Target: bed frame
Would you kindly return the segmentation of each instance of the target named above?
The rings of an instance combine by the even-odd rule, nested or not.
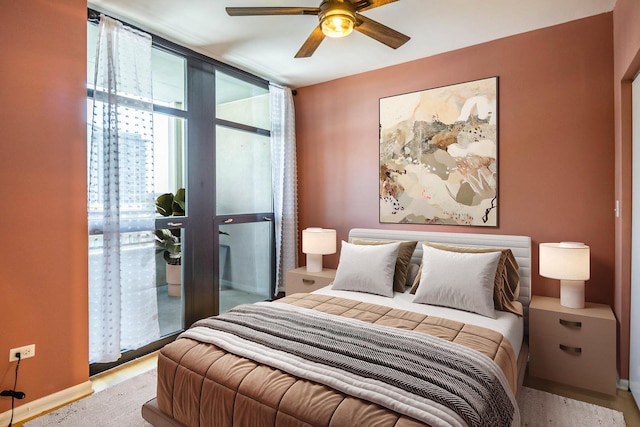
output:
[[[510,248],[519,264],[520,282],[520,293],[518,299],[524,307],[524,314],[525,336],[528,331],[528,319],[529,305],[531,298],[531,238],[526,236],[457,233],[414,231],[383,229],[369,229],[357,228],[351,230],[349,234],[349,242],[356,238],[382,240],[413,240],[472,247],[491,247]],[[144,419],[156,427],[185,427],[160,411],[155,398],[142,405],[142,415]],[[519,374],[518,385],[522,384],[528,356],[528,348],[526,337],[518,357],[518,370]],[[422,246],[418,243],[411,261],[419,264],[422,259]]]

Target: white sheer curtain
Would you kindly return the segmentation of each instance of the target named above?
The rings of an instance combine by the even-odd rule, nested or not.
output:
[[[151,75],[151,36],[130,28],[106,16],[101,16],[96,54],[95,82],[89,160],[88,212],[90,232],[89,265],[89,363],[115,362],[124,350],[136,349],[159,338],[157,303],[156,299],[154,221],[155,213],[153,179],[153,109]]]
[[[269,86],[270,91],[271,117],[271,138],[273,169],[274,209],[275,221],[276,269],[276,288],[279,292],[284,290],[284,276],[287,271],[297,267],[298,243],[297,198],[297,177],[296,156],[295,117],[292,90],[272,83]]]

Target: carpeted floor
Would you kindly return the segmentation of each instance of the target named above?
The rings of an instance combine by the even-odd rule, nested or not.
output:
[[[129,427],[150,427],[141,417],[141,405],[156,395],[156,369],[138,376],[24,424],[27,427],[54,426],[77,427],[93,426],[98,427],[124,426]],[[524,386],[518,395],[522,421],[522,426],[533,427],[537,426],[586,427],[596,426],[617,427],[625,427],[624,417],[621,412],[536,390]]]
[[[89,426],[102,427],[147,427],[151,426],[141,417],[141,408],[144,403],[156,396],[156,382],[157,374],[155,369],[153,369],[93,395],[72,403],[57,410],[28,422],[23,425],[27,427],[54,426],[77,427],[85,427]]]
[[[553,394],[522,386],[518,394],[518,404],[520,408],[522,426],[528,426],[594,427],[598,426],[609,427],[622,427],[626,426],[623,413],[621,412]]]

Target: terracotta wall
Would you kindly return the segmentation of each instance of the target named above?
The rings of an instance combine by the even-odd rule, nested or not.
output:
[[[26,399],[16,402],[17,406],[88,381],[87,342],[87,262],[85,102],[86,60],[86,0],[22,0],[2,2],[2,24],[0,28],[0,144],[2,195],[2,233],[0,237],[0,332],[0,390],[13,388],[15,363],[8,363],[9,349],[36,343],[36,356],[22,361],[19,372],[18,389],[26,393]],[[11,398],[0,397],[0,413],[10,410]]]
[[[616,239],[615,292],[615,311],[620,323],[619,333],[620,351],[620,376],[628,379],[629,365],[630,285],[631,263],[631,236],[632,164],[631,150],[632,146],[631,109],[631,81],[640,70],[640,9],[640,2],[632,0],[618,0],[613,14],[614,22],[614,80],[615,130],[615,197],[620,201],[621,213],[615,224]]]
[[[352,227],[392,228],[457,232],[519,234],[531,236],[533,241],[533,294],[559,296],[559,281],[539,277],[537,245],[541,242],[582,241],[591,246],[591,278],[587,283],[587,300],[614,305],[615,240],[614,235],[614,194],[613,15],[608,13],[387,68],[298,89],[295,99],[299,171],[299,202],[300,228],[319,226],[338,229],[339,238],[345,239]],[[383,97],[482,78],[499,76],[499,224],[498,228],[404,225],[390,226],[378,223],[378,100]],[[325,266],[336,266],[338,254],[325,257]]]

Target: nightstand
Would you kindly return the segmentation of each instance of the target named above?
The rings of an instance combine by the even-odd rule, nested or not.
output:
[[[602,304],[586,303],[584,309],[574,309],[561,306],[559,299],[539,296],[533,296],[529,308],[529,348],[530,352],[529,371],[531,376],[611,395],[616,395],[616,320],[610,307]]]
[[[307,293],[318,289],[324,287],[333,282],[336,273],[336,269],[328,269],[324,268],[321,272],[307,272],[306,267],[301,267],[296,269],[288,271],[285,278],[286,292],[287,296],[294,293]]]

